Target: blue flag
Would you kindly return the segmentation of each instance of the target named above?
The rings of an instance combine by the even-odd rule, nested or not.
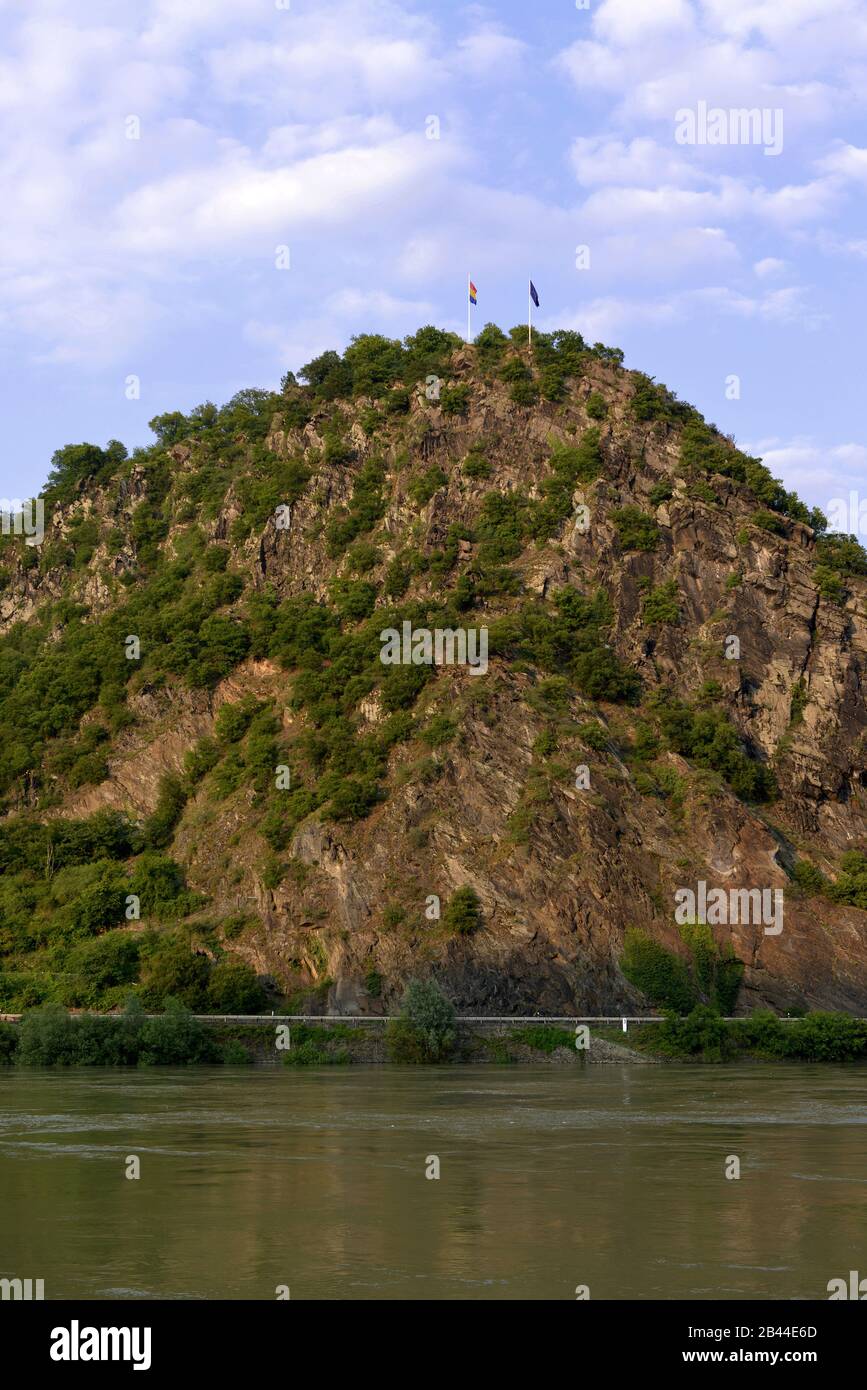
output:
[[[537,308],[540,304],[538,293],[531,279],[529,287],[530,295]]]

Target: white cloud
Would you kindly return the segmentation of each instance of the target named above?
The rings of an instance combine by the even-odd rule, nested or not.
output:
[[[746,319],[757,319],[771,323],[798,323],[809,329],[816,329],[825,321],[825,317],[809,309],[804,290],[797,285],[772,290],[759,297],[744,294],[728,286],[716,286],[693,291],[692,296],[695,300],[714,307],[717,311]]]
[[[693,21],[693,14],[688,0],[655,0],[649,5],[646,0],[604,0],[594,14],[593,29],[601,39],[626,46],[644,44],[650,38],[669,33],[673,30],[691,30]]]
[[[353,319],[366,325],[372,322],[381,323],[389,321],[400,322],[410,318],[419,322],[435,313],[434,307],[429,301],[400,298],[383,291],[347,287],[329,295],[326,301],[326,307],[337,315]]]
[[[495,76],[499,79],[507,77],[527,56],[528,47],[524,42],[504,33],[492,26],[486,26],[458,41],[452,65],[470,77]]]
[[[858,0],[823,0],[819,7],[814,0],[787,0],[783,5],[777,0],[702,0],[705,19],[722,31],[747,40],[755,31],[771,43],[779,43],[783,40],[801,40],[806,35],[811,43],[831,41],[835,46],[843,41],[855,42],[864,31],[864,12]]]
[[[580,331],[587,341],[616,342],[623,331],[633,326],[648,323],[662,326],[681,321],[684,316],[681,307],[672,300],[647,301],[611,296],[593,299],[571,313],[559,315],[556,324],[552,321],[547,327],[571,328]]]
[[[253,318],[244,323],[243,334],[247,341],[272,355],[280,368],[297,370],[300,365],[357,332],[379,331],[395,337],[403,336],[405,323],[410,322],[417,326],[436,317],[434,306],[426,301],[401,298],[382,291],[348,287],[326,296],[316,313],[290,322]]]
[[[846,181],[861,182],[867,181],[867,149],[858,147],[839,141],[834,149],[820,161],[820,168],[829,174],[838,176]]]
[[[785,261],[772,257],[766,257],[754,263],[753,268],[755,274],[761,278],[764,278],[781,273],[785,268]]]
[[[775,290],[759,297],[746,295],[727,286],[705,286],[682,290],[649,299],[616,295],[595,298],[548,326],[575,327],[591,340],[614,341],[627,330],[647,324],[667,325],[697,320],[707,324],[711,310],[715,315],[769,323],[799,323],[808,328],[817,327],[821,319],[806,306],[804,292],[798,287]]]
[[[634,222],[642,224],[668,222],[680,226],[699,223],[705,225],[749,218],[756,218],[785,227],[818,220],[830,213],[839,201],[840,191],[835,181],[818,179],[805,184],[772,189],[740,179],[721,177],[714,188],[697,190],[665,185],[644,188],[611,186],[591,192],[584,206],[584,214],[597,225],[620,226]]]
[[[640,186],[666,184],[676,181],[691,182],[701,174],[676,153],[674,147],[664,147],[650,137],[637,137],[628,142],[613,136],[596,135],[577,137],[573,142],[570,152],[570,158],[579,182],[584,185],[617,184]]]
[[[402,135],[375,145],[347,146],[276,167],[264,167],[249,150],[224,141],[209,164],[183,172],[136,190],[121,202],[114,224],[120,245],[149,255],[170,253],[187,258],[230,250],[268,257],[289,236],[351,227],[362,235],[365,215],[380,217],[390,210],[396,217],[411,200],[415,210],[434,199],[440,177],[465,155],[455,143],[426,141],[422,135]]]
[[[771,437],[742,445],[746,452],[760,457],[775,476],[783,478],[789,488],[793,488],[830,516],[835,501],[844,500],[848,506],[849,492],[854,490],[862,500],[867,500],[867,446],[853,442],[824,447],[810,436],[801,436],[788,440]]]

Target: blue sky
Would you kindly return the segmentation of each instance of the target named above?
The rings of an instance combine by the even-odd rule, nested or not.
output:
[[[863,486],[867,449],[863,396],[867,257],[867,5],[864,0],[593,0],[510,0],[494,5],[348,0],[0,0],[0,183],[3,195],[0,315],[4,436],[0,495],[25,497],[43,482],[54,448],[71,441],[149,443],[148,418],[210,398],[220,403],[244,386],[276,386],[284,370],[365,330],[403,336],[427,321],[464,332],[466,272],[480,289],[475,331],[491,318],[506,328],[524,320],[528,272],[541,292],[540,327],[570,327],[624,349],[627,364],[655,374],[820,507]],[[676,112],[707,107],[782,111],[783,151],[766,155],[763,144],[678,144]],[[726,399],[726,378],[740,378],[740,399]],[[589,246],[590,268],[576,268],[578,246]],[[131,375],[140,380],[140,399],[126,398]],[[289,269],[275,264],[288,246]]]

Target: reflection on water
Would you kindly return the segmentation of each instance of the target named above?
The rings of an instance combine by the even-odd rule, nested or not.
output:
[[[578,1284],[589,1285],[592,1298],[825,1298],[828,1280],[867,1265],[867,1068],[767,1065],[719,1067],[626,1067],[205,1069],[138,1072],[0,1072],[0,1276],[44,1278],[47,1298],[274,1298],[277,1285],[290,1285],[292,1299],[571,1299]],[[141,1157],[141,1180],[127,1180],[125,1158]],[[429,1154],[440,1158],[440,1181],[424,1177]],[[724,1177],[729,1155],[740,1157],[740,1180]]]

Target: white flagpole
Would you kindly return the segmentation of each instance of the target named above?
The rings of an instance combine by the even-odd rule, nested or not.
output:
[[[469,344],[471,340],[471,312],[470,289],[471,277],[468,271],[467,280],[467,343]]]
[[[531,281],[528,276],[528,347],[532,349],[532,301],[530,289]]]

